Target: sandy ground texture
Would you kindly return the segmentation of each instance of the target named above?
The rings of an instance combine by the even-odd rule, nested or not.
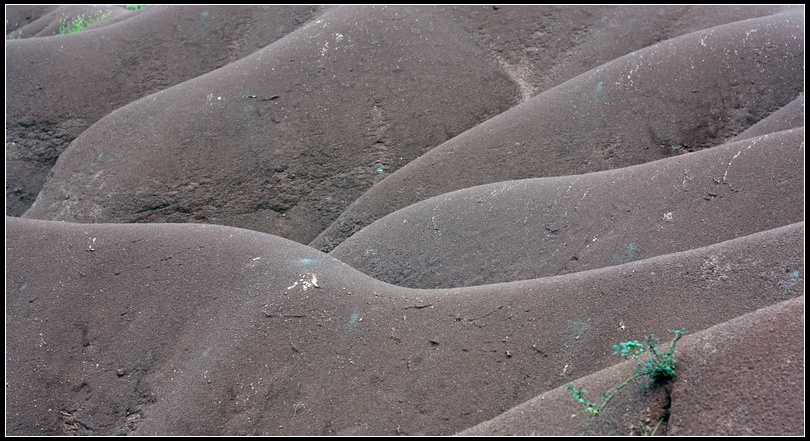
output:
[[[137,10],[118,5],[6,5],[6,435],[581,435],[804,435],[804,6],[282,6],[151,5]],[[591,422],[566,386],[572,383],[594,401],[633,374],[637,362],[614,355],[613,345],[657,334],[665,345],[681,327],[689,330],[678,346],[675,378],[655,382],[643,377],[623,388]],[[65,20],[97,13],[108,18],[75,34],[58,33]]]

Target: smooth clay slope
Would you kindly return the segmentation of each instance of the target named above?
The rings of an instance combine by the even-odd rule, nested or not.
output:
[[[804,220],[804,128],[800,128],[748,139],[640,165],[590,174],[500,182],[447,193],[396,211],[351,236],[329,254],[371,276],[393,284],[417,288],[446,288],[544,277],[603,267],[704,246]]]
[[[720,145],[799,97],[804,92],[803,15],[789,12],[710,28],[664,41],[601,65],[535,97],[438,146],[376,185],[344,211],[339,219],[310,244],[328,252],[350,235],[384,215],[424,199],[466,187],[508,180],[577,174],[628,166]]]
[[[804,295],[739,317],[683,339],[678,346],[676,379],[660,388],[646,389],[643,380],[621,391],[604,409],[601,415],[588,426],[587,416],[565,419],[559,415],[573,414],[582,409],[564,386],[531,399],[495,418],[460,433],[465,436],[498,435],[539,436],[570,435],[584,432],[593,435],[664,435],[701,436],[709,433],[720,436],[803,436],[805,428],[803,415],[804,399],[795,391],[804,389]],[[629,361],[575,381],[575,386],[580,389],[587,387],[593,395],[614,387],[634,371],[636,362]],[[761,368],[747,369],[753,363]]]
[[[607,268],[554,277],[449,290],[414,290],[381,283],[314,249],[275,236],[230,227],[178,224],[78,224],[7,217],[6,434],[265,434],[274,435],[451,434],[484,422],[539,394],[613,365],[612,344],[652,332],[665,336],[667,329],[685,327],[694,333],[773,304],[804,294],[804,222],[705,247]],[[688,433],[723,433],[723,419],[707,421],[685,411],[680,427]],[[741,358],[735,369],[755,370],[770,368],[753,358]],[[788,345],[773,356],[782,360],[794,358],[801,348]],[[767,400],[756,403],[760,412],[768,412],[774,404]],[[736,381],[732,386],[743,392],[749,385]],[[701,352],[704,361],[716,356],[711,350]],[[567,401],[559,418],[570,418]]]
[[[579,405],[564,388],[569,381],[599,393],[632,367],[613,354],[613,344],[686,327],[676,379],[657,388],[627,388],[591,430],[616,436],[647,431],[670,435],[801,434],[804,429],[804,6],[157,6],[131,11],[119,5],[110,20],[73,35],[51,36],[63,15],[93,12],[98,5],[48,6],[7,6],[6,81],[6,435],[327,435],[580,434],[583,418],[569,418]]]
[[[33,218],[85,222],[203,222],[242,227],[267,232],[328,250],[361,227],[389,212],[422,199],[467,186],[520,178],[581,173],[654,160],[682,151],[717,145],[793,99],[803,90],[801,36],[802,14],[782,7],[666,7],[662,8],[556,7],[373,7],[343,6],[326,9],[282,38],[254,52],[232,55],[238,61],[111,112],[77,138],[56,166],[37,203],[24,216]],[[465,137],[455,136],[529,98],[526,88],[539,93],[597,67],[597,74],[571,80],[575,83],[493,120]],[[67,57],[85,53],[73,36],[33,39],[53,51],[69,40]],[[101,84],[84,74],[85,82],[48,80],[64,96]],[[89,43],[138,19],[134,17],[84,36]],[[22,98],[14,107],[42,113],[48,106]],[[38,63],[39,72],[62,72],[55,65]],[[135,80],[102,90],[116,90],[143,83]],[[174,13],[200,21],[206,11],[183,14]],[[41,97],[30,80],[21,89]],[[25,156],[38,150],[20,147],[11,149]],[[80,99],[56,100],[94,108]],[[406,165],[410,172],[382,179]],[[11,86],[26,78],[23,66]],[[515,59],[521,47],[529,59]],[[122,42],[106,50],[126,50]],[[211,38],[202,28],[195,36]],[[166,71],[158,64],[150,72]]]
[[[509,108],[516,102],[517,88],[486,52],[467,38],[467,31],[433,7],[396,7],[350,6],[333,8],[274,43],[224,67],[119,108],[82,133],[60,157],[48,182],[24,217],[85,222],[199,222],[225,224],[271,233],[305,243],[313,239],[348,205],[389,170],[402,165],[457,134]]]
[[[37,5],[13,5],[6,8],[7,29],[6,50],[6,214],[19,216],[30,207],[59,156],[78,135],[112,111],[133,101],[216,69],[248,55],[293,31],[316,13],[317,8],[310,6],[280,6],[152,5],[140,10],[127,10],[121,5],[69,5],[45,7]],[[96,17],[108,13],[111,17],[75,34],[58,35],[60,25],[75,17]],[[138,124],[138,119],[132,119],[122,129]]]

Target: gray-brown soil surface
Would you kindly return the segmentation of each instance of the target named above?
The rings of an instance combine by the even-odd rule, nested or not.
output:
[[[804,6],[283,6],[150,5],[136,11],[120,5],[6,5],[6,435],[579,435],[588,421],[566,384],[588,389],[593,400],[632,374],[635,364],[613,354],[613,345],[655,334],[667,343],[672,328],[689,330],[679,344],[675,379],[648,385],[645,378],[623,389],[587,429],[589,434],[804,435]],[[110,17],[76,34],[58,34],[63,19],[107,13]]]

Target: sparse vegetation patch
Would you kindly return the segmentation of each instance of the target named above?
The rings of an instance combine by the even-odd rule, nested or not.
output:
[[[64,17],[60,20],[59,34],[62,35],[79,32],[90,26],[108,19],[112,16],[112,11],[108,11],[104,12],[100,11],[99,12],[86,16],[82,14],[71,19]]]
[[[593,421],[616,394],[627,385],[639,378],[646,376],[650,378],[653,383],[664,381],[675,377],[676,373],[675,364],[676,344],[687,332],[686,328],[679,330],[668,330],[675,334],[664,353],[659,349],[661,345],[658,337],[654,334],[649,335],[646,339],[645,343],[641,343],[637,340],[619,343],[613,346],[614,353],[626,359],[633,359],[638,361],[635,373],[621,384],[601,394],[601,402],[592,402],[586,398],[588,391],[574,386],[573,382],[567,383],[566,390],[572,391],[572,397],[582,405],[583,409],[570,416],[573,418],[580,414],[586,414],[590,415],[582,434],[585,435]],[[641,360],[646,357],[646,362]]]

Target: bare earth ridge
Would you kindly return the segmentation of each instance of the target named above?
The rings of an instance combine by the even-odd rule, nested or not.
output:
[[[631,374],[635,364],[613,355],[613,344],[687,327],[677,355],[677,377],[660,385],[625,387],[588,429],[593,435],[804,435],[804,5],[714,6],[283,6],[150,5],[138,10],[118,5],[6,5],[6,435],[579,435],[586,420],[565,384],[572,382],[597,397]],[[75,34],[58,35],[62,19],[107,12],[109,18]]]

